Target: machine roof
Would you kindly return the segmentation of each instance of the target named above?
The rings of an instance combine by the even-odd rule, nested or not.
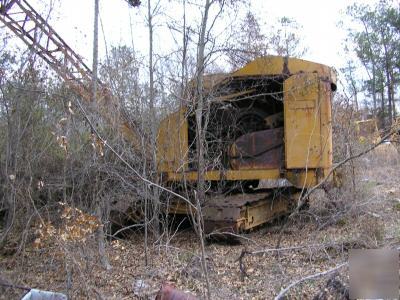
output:
[[[324,79],[330,82],[334,85],[336,85],[336,73],[332,68],[325,65],[297,58],[290,58],[279,56],[263,56],[265,57],[260,57],[248,63],[243,67],[236,70],[230,73],[226,73],[208,74],[203,77],[204,81],[203,83],[206,90],[211,89],[225,81],[240,77],[276,76],[285,75],[291,75],[299,73],[317,73]]]

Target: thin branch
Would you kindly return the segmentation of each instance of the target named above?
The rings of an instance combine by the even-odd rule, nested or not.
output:
[[[192,209],[196,210],[196,206],[191,203],[188,199],[173,191],[153,182],[142,176],[133,168],[131,164],[130,164],[123,158],[121,154],[116,151],[113,147],[106,142],[99,133],[94,126],[92,122],[89,118],[79,99],[76,99],[76,100],[81,111],[86,121],[88,122],[89,126],[98,139],[113,153],[117,156],[117,158],[127,166],[135,175],[137,177],[141,180],[148,184],[150,186],[154,186],[171,194],[186,202]]]
[[[370,152],[376,148],[383,143],[387,141],[387,139],[394,135],[398,133],[399,129],[394,126],[393,126],[390,132],[383,136],[380,141],[366,149],[366,150],[360,152],[352,156],[350,156],[343,160],[333,166],[328,174],[325,178],[324,180],[323,180],[312,188],[308,190],[306,194],[303,197],[303,199],[307,199],[308,196],[314,191],[326,183],[326,182],[336,169],[337,169],[348,162],[355,159],[360,157]],[[297,208],[296,211],[298,210]]]
[[[333,268],[326,271],[307,276],[295,281],[281,291],[274,299],[275,300],[279,300],[284,299],[285,294],[292,288],[295,286],[308,280],[314,280],[318,278],[329,274],[335,272],[341,268],[348,265],[348,262],[343,262],[345,263],[342,263]]]

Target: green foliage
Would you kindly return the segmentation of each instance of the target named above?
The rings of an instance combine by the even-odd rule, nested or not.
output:
[[[381,118],[381,126],[390,125],[396,116],[395,95],[399,83],[400,75],[400,33],[399,26],[400,12],[393,1],[387,0],[382,0],[374,5],[359,4],[355,3],[347,8],[347,14],[352,19],[353,23],[349,30],[347,49],[353,49],[363,67],[369,77],[362,83],[363,88],[368,92],[373,102],[373,107],[372,114]],[[353,79],[351,69],[344,71]]]

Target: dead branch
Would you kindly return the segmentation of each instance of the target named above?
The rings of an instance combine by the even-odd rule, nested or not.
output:
[[[3,287],[9,288],[20,289],[28,291],[32,289],[29,287],[13,284],[8,281],[5,279],[1,277],[0,278],[0,286],[5,286]]]
[[[107,142],[100,134],[96,129],[93,123],[90,119],[83,106],[79,99],[75,99],[81,111],[84,118],[88,123],[92,131],[96,136],[102,143],[104,145],[124,164],[141,180],[150,186],[153,186],[165,191],[179,198],[187,203],[191,208],[191,209],[196,210],[196,206],[186,198],[181,195],[150,180],[140,175],[138,171],[119,153],[110,145]]]
[[[385,135],[376,143],[365,150],[358,153],[352,156],[350,156],[334,165],[331,169],[327,175],[323,180],[313,187],[309,189],[300,197],[297,205],[295,210],[288,216],[288,221],[283,224],[280,231],[280,235],[277,242],[276,248],[280,248],[280,243],[283,235],[282,234],[287,227],[289,223],[289,219],[293,218],[297,214],[298,214],[301,208],[305,203],[309,196],[316,190],[323,186],[324,186],[335,170],[342,166],[348,162],[358,158],[370,152],[386,141],[387,139],[396,134],[397,134],[399,129],[393,126],[389,132]]]
[[[309,197],[312,192],[324,185],[333,173],[334,171],[348,162],[358,158],[370,152],[376,148],[383,143],[387,141],[387,139],[397,133],[399,129],[395,127],[396,128],[392,128],[390,132],[385,135],[376,143],[365,150],[358,153],[352,156],[350,156],[334,165],[331,169],[326,177],[319,183],[307,191],[302,198],[303,201]],[[298,208],[296,208],[296,211],[298,211]]]
[[[327,281],[326,286],[322,287],[320,292],[313,297],[313,300],[323,300],[328,299],[328,292],[335,293],[336,295],[336,299],[341,298],[339,299],[349,300],[349,290],[337,277],[338,273],[333,273]]]
[[[303,249],[312,246],[305,246],[299,246],[283,248],[273,248],[265,249],[254,251],[248,251],[247,248],[244,248],[241,253],[237,260],[235,260],[239,262],[239,267],[241,274],[241,279],[243,282],[244,278],[244,277],[248,277],[248,274],[246,273],[246,269],[245,265],[243,261],[246,255],[254,255],[268,253],[274,252],[276,253],[284,251],[288,251],[295,250]],[[318,246],[322,246],[320,245],[315,245]]]
[[[297,280],[293,282],[281,291],[274,299],[275,300],[279,300],[283,299],[285,295],[290,289],[299,284],[309,280],[314,280],[318,278],[329,274],[335,272],[341,268],[348,265],[348,264],[349,263],[345,262],[338,265],[333,268],[326,271],[310,275]]]
[[[246,256],[251,255],[256,255],[270,253],[275,253],[277,254],[281,252],[292,251],[296,250],[309,249],[309,250],[313,249],[318,250],[327,249],[331,249],[337,247],[348,249],[352,247],[354,248],[354,245],[358,245],[362,247],[366,245],[362,245],[357,241],[350,240],[345,242],[335,243],[330,243],[310,245],[305,245],[289,247],[281,248],[269,248],[252,251],[250,251],[246,248],[243,249],[239,257],[234,261],[239,263],[239,268],[242,275],[242,280],[248,276],[246,272],[246,267],[243,260]]]

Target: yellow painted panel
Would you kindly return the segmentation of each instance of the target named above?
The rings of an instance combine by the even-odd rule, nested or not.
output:
[[[284,112],[285,134],[285,161],[287,169],[328,168],[332,167],[332,131],[331,100],[331,87],[329,82],[324,81],[315,73],[308,74],[304,73],[293,75],[284,82]]]
[[[251,76],[287,74],[310,73],[316,73],[325,80],[329,81],[336,84],[336,74],[332,69],[325,65],[300,59],[294,58],[288,58],[277,56],[266,56],[255,59],[247,64],[247,65],[233,73],[232,72],[232,76]]]
[[[319,99],[320,105],[319,104],[320,110],[321,121],[320,119],[321,127],[321,150],[322,152],[321,157],[321,161],[319,165],[321,168],[328,169],[332,168],[333,156],[332,133],[332,117],[331,104],[332,94],[330,83],[324,81],[320,81]]]
[[[266,169],[264,170],[228,170],[224,173],[217,170],[209,171],[205,172],[205,180],[210,181],[215,181],[223,179],[230,180],[245,180],[268,179],[277,179],[281,178],[281,174],[279,169]],[[179,180],[196,181],[197,179],[197,174],[196,170],[191,172],[167,172],[167,181],[181,181]]]
[[[181,172],[187,170],[188,140],[188,124],[186,116],[185,118],[186,109],[182,108],[182,109],[168,116],[168,117],[161,121],[158,132],[157,139],[157,166],[159,172]]]
[[[263,179],[279,179],[281,176],[279,169],[262,169],[258,170],[228,170],[225,175],[226,180],[242,180]]]
[[[288,105],[289,109],[295,109],[293,110],[300,109],[315,109],[316,100],[304,100],[302,101],[297,101],[289,102]]]
[[[184,180],[188,181],[192,181],[192,182],[197,180],[198,175],[197,171],[191,171],[187,172],[168,172],[167,175],[167,181],[180,181]],[[209,171],[205,173],[205,180],[210,180],[212,181],[221,179],[221,172],[217,171]]]
[[[303,74],[293,75],[284,82],[284,113],[285,135],[285,150],[286,168],[290,169],[297,168],[315,168],[319,167],[322,156],[321,145],[321,117],[319,104],[319,79],[318,74],[313,73],[309,74]]]

